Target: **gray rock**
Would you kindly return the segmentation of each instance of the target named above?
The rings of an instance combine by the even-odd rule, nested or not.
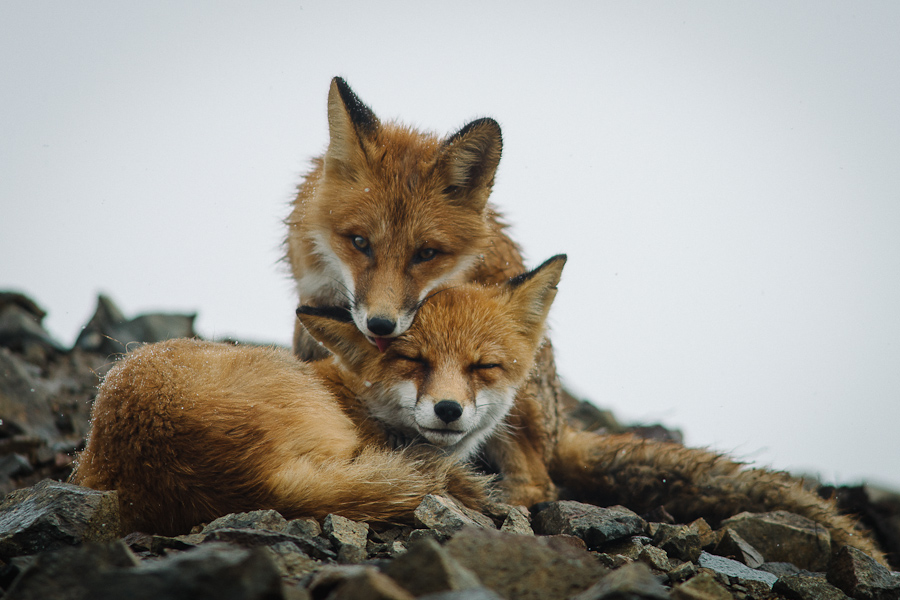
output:
[[[416,596],[431,593],[452,590],[466,590],[478,588],[482,585],[475,573],[462,565],[453,557],[449,551],[432,539],[424,539],[412,545],[406,553],[394,559],[384,572],[405,589]]]
[[[814,577],[796,574],[780,577],[773,587],[773,591],[782,595],[789,600],[849,600],[849,597],[836,587],[827,582],[824,577]]]
[[[197,336],[192,326],[197,314],[147,314],[128,320],[111,299],[104,295],[100,295],[95,313],[78,337],[75,343],[76,348],[107,355],[126,352],[130,344],[139,343],[152,343],[177,338]]]
[[[675,586],[672,591],[671,597],[676,600],[733,600],[734,597],[728,589],[720,583],[709,572],[703,572],[692,577],[685,582]]]
[[[630,536],[640,534],[645,530],[646,522],[632,511],[621,506],[605,508],[573,501],[559,501],[550,503],[533,517],[533,526],[535,533],[542,535],[564,534],[582,538],[589,548],[596,548],[606,543]]]
[[[763,555],[766,561],[776,561],[791,562],[801,568],[813,571],[825,571],[831,556],[831,540],[828,531],[812,520],[786,511],[776,511],[765,513],[741,513],[722,522],[722,528],[735,530],[745,540]]]
[[[120,536],[120,522],[117,493],[110,491],[98,491],[51,480],[44,480],[32,487],[14,491],[7,495],[0,504],[0,558],[30,554],[91,541],[110,541]]]
[[[328,514],[323,523],[323,533],[332,543],[338,553],[337,557],[339,562],[346,563],[359,563],[367,558],[367,538],[369,530],[368,524],[354,521],[338,515]]]
[[[282,577],[300,578],[309,574],[321,566],[321,563],[311,558],[297,548],[295,544],[291,542],[282,542],[269,546],[263,547],[264,552],[268,555],[278,570]]]
[[[726,576],[733,582],[743,580],[764,582],[770,589],[779,577],[761,570],[752,569],[737,561],[723,557],[708,553],[704,551],[701,554],[698,561],[701,568],[706,568]]]
[[[65,351],[62,345],[50,336],[48,332],[42,327],[42,321],[46,313],[30,299],[21,294],[13,292],[0,292],[0,346],[5,347],[24,355],[32,362],[42,362],[50,355],[57,354]]]
[[[847,594],[857,600],[900,600],[900,573],[893,573],[873,559],[856,548],[844,546],[837,553],[828,568],[827,575],[827,580]]]
[[[285,542],[293,543],[299,550],[312,557],[323,560],[334,560],[337,556],[330,546],[328,542],[320,538],[313,538],[291,535],[286,533],[252,529],[242,529],[222,528],[196,534],[191,534],[169,538],[190,546],[195,546],[211,542],[225,542],[249,548],[261,546],[272,546]]]
[[[677,559],[670,559],[667,553],[662,549],[652,545],[648,545],[643,548],[638,557],[639,561],[658,571],[667,572],[673,568],[673,562],[678,563]]]
[[[670,556],[684,561],[697,562],[702,548],[702,541],[697,528],[691,525],[680,525],[660,524],[653,538],[653,544],[661,548]]]
[[[513,507],[507,515],[500,529],[502,531],[524,535],[535,535],[531,525],[530,520],[530,516],[526,511],[528,509],[521,509],[517,507]]]
[[[622,567],[613,571],[604,577],[598,582],[586,590],[574,596],[571,600],[610,600],[629,599],[652,600],[667,600],[669,596],[668,591],[663,587],[652,573],[647,565],[637,562]]]
[[[492,520],[483,514],[470,510],[460,505],[448,497],[433,495],[426,495],[414,513],[414,519],[417,526],[427,528],[437,533],[440,539],[446,539],[466,526],[497,529]]]
[[[413,600],[414,596],[400,586],[388,576],[373,569],[366,569],[359,574],[349,577],[339,584],[333,592],[327,596],[329,600]]]
[[[549,538],[524,536],[486,529],[465,528],[444,545],[447,550],[460,564],[474,572],[485,586],[506,598],[516,598],[520,600],[544,600],[565,599],[586,589],[608,572],[592,554],[558,538]]]
[[[300,518],[288,521],[287,525],[283,532],[295,535],[309,537],[316,537],[321,535],[322,531],[321,527],[315,519],[311,518]]]
[[[457,591],[449,591],[423,595],[418,598],[418,600],[505,600],[493,591],[487,588],[479,588]]]
[[[740,535],[735,529],[726,529],[724,534],[712,553],[734,559],[745,564],[751,568],[756,569],[763,565],[765,561],[761,553],[745,540]]]
[[[217,518],[202,528],[202,533],[208,533],[217,529],[256,529],[277,532],[285,532],[289,523],[281,514],[274,510],[258,510],[245,513],[233,513]]]

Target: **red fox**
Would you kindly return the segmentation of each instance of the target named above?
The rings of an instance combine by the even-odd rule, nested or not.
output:
[[[359,330],[381,348],[409,327],[418,307],[429,292],[441,284],[466,282],[499,283],[525,270],[519,250],[506,234],[497,212],[488,202],[502,150],[501,131],[496,121],[486,118],[473,121],[445,139],[397,124],[381,122],[341,78],[333,78],[328,97],[329,146],[324,156],[313,160],[313,168],[300,186],[287,222],[286,257],[297,285],[300,305],[322,306],[347,305]],[[294,349],[303,359],[322,358],[325,354],[299,322],[295,324]]]
[[[422,303],[414,324],[383,353],[365,339],[344,309],[305,307],[297,310],[301,323],[334,354],[332,360],[304,363],[285,350],[179,339],[145,346],[127,354],[105,377],[92,410],[92,427],[84,453],[80,455],[71,481],[91,488],[118,490],[124,527],[171,535],[231,512],[273,508],[289,518],[337,513],[357,520],[407,522],[425,494],[448,494],[470,507],[482,509],[488,500],[485,477],[474,474],[465,463],[486,437],[496,433],[533,365],[534,355],[544,336],[544,324],[566,259],[559,255],[533,271],[497,286],[481,287],[472,284],[440,290]],[[409,445],[399,452],[391,446]]]

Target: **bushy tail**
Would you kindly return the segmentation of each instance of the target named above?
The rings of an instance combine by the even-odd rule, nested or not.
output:
[[[573,498],[605,506],[621,504],[641,513],[662,506],[679,521],[686,522],[702,517],[715,526],[722,520],[743,511],[758,512],[784,510],[812,519],[828,528],[836,550],[845,545],[853,546],[884,563],[884,556],[872,540],[855,528],[854,520],[838,513],[835,503],[821,498],[803,487],[802,482],[785,473],[746,467],[721,455],[701,449],[686,448],[677,444],[647,440],[628,434],[604,435],[567,429],[562,435],[552,469],[554,480],[566,488]]]
[[[449,495],[467,507],[482,511],[489,503],[489,478],[472,472],[468,467],[429,449],[414,447],[403,452],[389,451],[368,447],[352,460],[311,461],[301,458],[283,468],[271,480],[272,507],[288,518],[304,516],[324,517],[331,512],[355,520],[400,523],[411,523],[413,513],[426,494]]]

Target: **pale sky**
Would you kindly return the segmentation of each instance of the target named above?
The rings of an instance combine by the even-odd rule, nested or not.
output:
[[[24,290],[49,312],[46,326],[67,346],[94,311],[97,292],[107,292],[129,316],[145,311],[196,312],[201,335],[289,344],[296,300],[279,254],[293,188],[327,143],[325,103],[330,78],[341,74],[378,115],[447,134],[474,118],[492,115],[503,127],[504,153],[493,195],[532,266],[559,252],[570,255],[551,320],[559,368],[568,387],[625,420],[658,421],[684,430],[688,444],[710,446],[762,465],[818,474],[827,482],[875,481],[900,489],[900,11],[897,2],[470,2],[434,3],[408,2],[0,2],[0,288]]]

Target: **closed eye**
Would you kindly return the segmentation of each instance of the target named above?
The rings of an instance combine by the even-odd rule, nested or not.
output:
[[[482,370],[499,369],[503,366],[499,363],[478,363],[471,365],[471,370]]]
[[[397,359],[405,361],[422,365],[428,365],[428,361],[425,359],[419,356],[404,355],[399,353],[395,355]]]

